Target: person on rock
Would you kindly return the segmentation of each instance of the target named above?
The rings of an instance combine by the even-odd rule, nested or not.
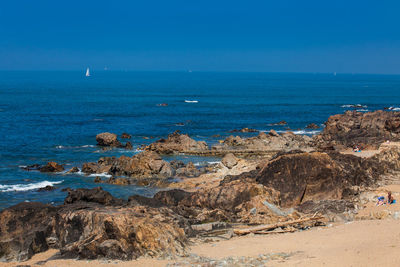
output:
[[[396,203],[396,201],[393,197],[391,191],[388,192],[387,202],[388,204],[392,204]]]

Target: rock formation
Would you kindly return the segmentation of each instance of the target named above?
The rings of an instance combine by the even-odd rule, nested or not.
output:
[[[114,147],[121,148],[132,149],[132,146],[130,142],[128,142],[124,145],[119,141],[116,134],[111,133],[107,132],[102,132],[104,133],[97,134],[96,137],[97,145],[103,147]],[[121,138],[126,138],[130,135],[123,135],[125,136]]]
[[[144,149],[150,151],[154,151],[160,154],[172,154],[181,152],[200,151],[204,151],[208,150],[207,144],[203,141],[196,141],[185,134],[180,134],[179,130],[169,135],[167,139],[161,139],[151,144]]]
[[[310,137],[301,135],[296,135],[291,132],[287,132],[280,134],[273,130],[268,134],[261,132],[258,136],[247,138],[242,138],[238,136],[230,136],[224,140],[221,144],[215,145],[211,148],[216,151],[229,150],[240,150],[263,151],[281,151],[279,150],[287,151],[299,149],[308,150],[312,149],[312,140]]]
[[[365,147],[369,146],[373,148],[378,148],[379,144],[387,140],[394,141],[400,141],[400,112],[386,111],[364,112],[348,111],[343,114],[334,115],[329,118],[325,124],[326,126],[321,134],[315,138],[320,147],[329,146],[333,146],[339,149],[356,145],[360,147]]]
[[[100,158],[97,163],[91,162],[83,164],[82,172],[89,174],[102,173],[106,173],[119,176],[125,176],[138,179],[147,178],[167,178],[173,176],[174,172],[169,163],[163,160],[157,153],[150,151],[146,151],[130,157],[122,156],[118,158],[112,157],[108,157]]]
[[[39,170],[41,172],[60,172],[64,170],[64,167],[61,165],[55,162],[49,162],[45,165],[40,167]]]

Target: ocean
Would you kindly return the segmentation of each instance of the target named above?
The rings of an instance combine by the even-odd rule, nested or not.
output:
[[[272,129],[279,131],[291,130],[299,134],[314,134],[319,131],[304,129],[310,123],[323,124],[329,116],[349,110],[371,111],[388,107],[400,110],[400,76],[389,75],[333,74],[238,73],[210,72],[134,72],[94,71],[91,77],[85,77],[85,72],[61,71],[0,72],[0,209],[25,201],[38,201],[55,204],[61,204],[66,195],[62,188],[90,188],[100,186],[93,182],[94,177],[77,174],[68,175],[64,173],[49,174],[22,170],[21,166],[52,161],[64,164],[67,170],[74,166],[80,167],[83,162],[94,161],[103,156],[132,155],[139,152],[116,149],[104,152],[96,146],[95,134],[106,131],[119,134],[126,132],[132,135],[131,142],[135,148],[166,136],[176,130],[187,133],[197,140],[204,140],[211,145],[230,135],[229,131],[246,127],[264,131]],[[103,188],[117,197],[126,198],[134,193],[150,197],[159,189],[147,187],[110,185],[102,184]],[[165,160],[179,159],[194,162],[198,165],[218,161],[218,158],[206,158],[186,156],[170,157]],[[37,192],[37,188],[52,184],[58,189],[48,192]],[[284,119],[288,124],[284,126],[270,126]],[[241,134],[249,137],[255,133]],[[160,106],[164,102],[168,106]]]

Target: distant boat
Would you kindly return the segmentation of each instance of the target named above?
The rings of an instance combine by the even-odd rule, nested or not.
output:
[[[86,77],[89,77],[90,76],[90,72],[88,67],[86,71]]]

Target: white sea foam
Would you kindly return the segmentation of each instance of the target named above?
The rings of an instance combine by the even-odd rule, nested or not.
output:
[[[366,109],[358,109],[355,111],[360,112],[367,112],[370,110]]]
[[[209,165],[218,164],[221,162],[219,161],[209,161],[205,162],[198,162],[193,164],[196,166],[202,166],[207,164]]]
[[[58,181],[52,182],[48,181],[44,181],[36,183],[25,184],[7,185],[1,185],[0,183],[0,192],[20,191],[26,191],[33,190],[41,188],[48,186],[52,186],[56,184],[59,184],[63,182],[63,179],[62,181]]]
[[[343,108],[365,108],[369,107],[367,105],[355,104],[347,104],[345,105],[340,106]]]
[[[320,133],[323,130],[297,130],[293,131],[287,130],[278,130],[275,132],[280,133],[293,132],[294,134],[299,135],[312,135]],[[270,131],[264,131],[262,132],[267,132],[267,133]]]
[[[183,102],[188,103],[197,103],[200,101],[196,100],[186,100]]]
[[[95,177],[99,176],[100,177],[104,177],[109,178],[113,176],[107,173],[100,173],[98,174],[90,174],[89,177]]]
[[[54,148],[61,149],[72,149],[81,148],[96,147],[95,145],[90,145],[74,146],[68,146],[58,145]]]
[[[400,111],[400,107],[394,107],[390,106],[392,107],[387,108],[388,110],[395,111]]]

